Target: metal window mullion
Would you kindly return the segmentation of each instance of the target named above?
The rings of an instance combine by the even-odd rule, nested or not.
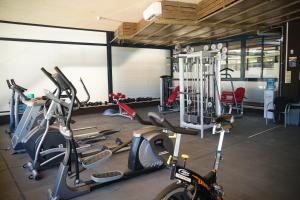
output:
[[[244,40],[241,40],[241,65],[240,72],[240,76],[242,80],[245,80],[245,72],[246,56],[246,39],[242,39]]]
[[[261,49],[262,47],[261,52],[261,76],[259,77],[263,78],[264,64],[264,41],[265,39],[263,35],[262,40]]]

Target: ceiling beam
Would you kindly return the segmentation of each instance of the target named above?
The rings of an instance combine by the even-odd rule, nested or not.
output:
[[[278,19],[279,17],[279,19],[283,17],[287,16],[300,12],[300,9],[299,9],[292,11],[278,16],[269,18],[264,20],[265,21],[260,21],[256,23],[250,25],[247,27],[252,27],[258,24],[260,24],[265,23],[269,21],[273,21],[274,19]]]
[[[275,9],[269,10],[260,14],[250,17],[235,23],[232,25],[237,25],[248,21],[262,16],[272,13],[276,11],[283,10],[281,9],[287,8],[296,4],[300,3],[300,0],[296,0],[298,1],[294,1],[285,5],[283,5]]]
[[[228,20],[241,15],[256,9],[265,5],[271,2],[271,1],[275,1],[273,0],[269,0],[262,2],[254,6],[242,11],[243,12],[239,12],[233,15],[228,16],[228,17],[222,19],[217,22],[213,24],[216,25],[226,21],[228,21]]]
[[[187,27],[185,26],[187,25],[182,25],[181,27],[177,28],[174,30],[172,30],[172,32],[165,35],[161,37],[163,39],[173,34],[175,33],[173,32],[179,31]]]
[[[155,20],[149,21],[141,20],[138,24],[137,32],[132,35],[131,37],[133,37],[137,35],[143,31],[148,27],[152,25],[152,23],[153,25]]]
[[[218,13],[223,12],[232,7],[238,4],[243,2],[244,1],[246,0],[239,0],[235,2],[225,7],[224,7],[221,9],[208,15],[207,16],[202,18],[197,21],[200,22],[201,22],[216,15],[216,14],[220,14]]]
[[[148,39],[149,37],[153,37],[152,36],[157,34],[168,28],[172,26],[172,24],[167,24],[169,25],[165,25],[162,29],[161,27],[159,30],[153,32],[145,37],[143,38]]]

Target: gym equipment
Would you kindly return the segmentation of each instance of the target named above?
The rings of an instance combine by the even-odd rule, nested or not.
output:
[[[10,130],[12,138],[11,141],[11,145],[14,153],[20,153],[25,151],[22,141],[25,136],[31,131],[33,127],[37,125],[41,119],[42,114],[42,109],[47,100],[41,99],[43,98],[28,99],[24,93],[26,89],[16,84],[14,80],[7,80],[7,83],[12,92],[10,103]],[[24,112],[20,121],[19,120],[19,102],[20,100],[25,106],[26,104],[26,108]]]
[[[212,46],[210,51],[208,46],[204,51],[194,52],[191,50],[185,50],[189,53],[178,55],[179,59],[179,74],[180,96],[180,126],[197,129],[201,131],[201,138],[204,138],[204,129],[211,128],[216,117],[221,115],[220,90],[221,79],[220,72],[221,60],[224,59],[224,55],[220,52],[223,50],[216,49]]]
[[[245,93],[245,88],[241,87],[240,87],[235,90],[232,79],[232,76],[227,72],[230,71],[232,72],[235,71],[229,68],[225,68],[219,71],[221,72],[225,72],[220,75],[224,77],[224,78],[230,81],[231,87],[231,91],[222,91],[221,96],[221,100],[223,112],[222,113],[232,114],[232,109],[236,110],[237,116],[241,117],[243,114],[244,103]],[[228,108],[228,112],[226,112],[226,108]]]
[[[105,161],[114,153],[124,146],[132,143],[129,155],[128,164],[129,170],[125,172],[117,171],[113,171],[102,173],[92,175],[90,180],[84,181],[80,180],[78,155],[73,135],[73,131],[70,127],[70,123],[72,114],[72,109],[66,118],[60,118],[59,124],[61,133],[66,138],[66,148],[67,148],[63,162],[60,165],[57,178],[53,190],[49,192],[49,200],[65,199],[69,199],[88,193],[95,189],[117,182],[135,177],[143,174],[152,172],[161,169],[165,166],[165,161],[164,157],[169,155],[169,152],[173,152],[173,144],[166,134],[162,132],[162,129],[152,125],[150,126],[144,127],[134,132],[133,139],[119,146],[112,150],[106,150],[101,152],[87,161],[91,165],[95,162],[100,163]],[[138,114],[124,104],[123,106],[130,115],[144,125],[150,125],[151,123],[142,119]],[[74,157],[75,171],[75,178],[74,185],[69,185],[69,181],[67,181],[69,168],[72,166],[72,156]],[[63,74],[61,74],[63,79],[68,87],[71,91],[72,97],[76,96],[76,91],[74,87],[66,78]],[[71,98],[71,102],[67,105],[55,97],[51,97],[55,102],[59,102],[60,106],[64,107],[73,105],[75,98]],[[55,68],[58,73],[61,73],[59,69]]]
[[[225,116],[221,116],[217,118],[213,128],[213,134],[220,133],[219,140],[216,153],[214,165],[213,169],[205,176],[202,176],[186,167],[187,161],[190,156],[183,154],[180,156],[184,159],[183,166],[178,164],[179,151],[181,139],[182,134],[192,135],[196,135],[198,132],[188,132],[185,130],[179,130],[164,118],[161,118],[154,113],[150,113],[149,116],[158,124],[176,133],[176,137],[175,148],[173,155],[174,156],[170,156],[169,163],[171,163],[171,180],[177,179],[177,181],[171,184],[164,189],[156,196],[155,200],[163,200],[182,199],[189,200],[187,199],[201,200],[222,200],[223,194],[223,190],[222,186],[217,183],[217,172],[219,168],[222,157],[222,146],[225,132],[229,131],[233,122],[233,117],[229,115]]]
[[[106,116],[112,116],[110,117],[116,116],[120,116],[128,118],[131,120],[134,119],[129,115],[128,115],[126,111],[123,110],[122,106],[120,106],[120,102],[122,101],[122,103],[125,98],[126,100],[126,95],[122,93],[118,92],[117,94],[113,93],[109,94],[113,99],[114,103],[118,105],[118,110],[112,109],[108,109],[103,112],[103,115]]]
[[[179,104],[177,98],[179,94],[179,86],[177,86],[173,87],[173,80],[171,76],[166,75],[160,77],[160,105],[158,106],[159,112],[163,113],[174,112],[178,112],[179,110]]]
[[[46,169],[50,167],[58,165],[62,159],[66,150],[64,137],[60,133],[59,127],[50,126],[50,120],[55,117],[58,121],[67,116],[74,108],[74,104],[63,109],[60,108],[59,104],[70,105],[61,98],[70,98],[69,87],[64,82],[59,73],[51,74],[43,68],[41,69],[51,81],[55,84],[57,88],[54,93],[54,94],[49,91],[45,90],[45,94],[51,102],[47,112],[45,108],[45,115],[43,121],[30,132],[22,141],[26,150],[32,159],[32,162],[27,163],[23,167],[28,169],[31,173],[29,178],[36,180],[40,179],[39,171],[42,169]],[[85,151],[89,151],[94,150],[94,154],[96,154],[104,149],[104,145],[94,145],[90,144],[106,139],[106,136],[118,132],[110,129],[104,131],[74,135],[74,138],[77,140],[76,147],[82,156]],[[76,96],[73,97],[76,105],[81,105],[78,99]],[[81,130],[93,128],[94,127],[83,127],[76,130]],[[59,99],[59,103],[52,99]],[[91,149],[96,147],[98,149]],[[80,139],[84,139],[81,142]],[[78,144],[84,144],[81,146]],[[68,122],[72,123],[73,121]]]
[[[10,110],[10,117],[9,126],[6,130],[6,134],[7,133],[11,135],[14,132],[18,125],[19,121],[19,102],[21,101],[21,97],[25,99],[26,99],[26,96],[21,94],[24,94],[22,93],[28,90],[16,84],[12,84],[15,83],[13,79],[9,80],[6,80],[8,87],[11,91],[11,94],[9,102]],[[15,91],[19,90],[18,91],[18,92]]]

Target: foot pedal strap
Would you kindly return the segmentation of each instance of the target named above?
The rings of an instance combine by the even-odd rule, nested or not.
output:
[[[123,172],[119,171],[109,171],[111,172],[100,173],[91,175],[91,179],[95,182],[100,183],[110,182],[121,178],[123,176]]]
[[[86,169],[91,169],[95,167],[101,163],[105,161],[109,158],[111,157],[112,153],[110,150],[105,150],[103,151],[102,151],[94,155],[87,157],[86,157],[81,160],[82,164],[82,166]]]

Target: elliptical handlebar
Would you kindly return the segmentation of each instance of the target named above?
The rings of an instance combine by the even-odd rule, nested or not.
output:
[[[54,83],[58,90],[58,94],[60,98],[61,92],[61,88],[57,81],[53,78],[52,74],[48,72],[45,68],[42,67],[41,69],[44,74]]]
[[[14,79],[10,79],[12,80],[6,80],[8,87],[15,92],[20,95],[21,101],[27,101],[28,99],[24,93],[27,89],[24,88],[20,86],[15,83]]]
[[[87,96],[86,100],[79,102],[82,104],[87,104],[89,102],[90,98],[90,94],[86,87],[85,83],[83,81],[81,77],[80,80],[80,81]]]
[[[12,80],[11,78],[10,83],[11,81],[11,85],[13,85],[23,92],[27,91],[27,89],[16,84],[13,78]]]
[[[167,119],[161,117],[157,114],[153,112],[149,112],[148,115],[149,118],[153,125],[164,127],[169,130],[175,133],[177,133],[189,135],[197,135],[198,133],[198,131],[189,129],[182,128],[180,127],[176,127],[171,124]]]
[[[65,83],[71,91],[71,96],[74,97],[74,105],[76,105],[75,109],[73,106],[73,110],[77,110],[80,109],[81,105],[81,103],[76,94],[77,94],[77,91],[73,84],[71,82],[57,66],[53,68],[55,69],[55,70],[60,76],[63,80],[64,81],[64,85]]]
[[[9,89],[11,89],[12,85],[8,79],[6,81]]]

